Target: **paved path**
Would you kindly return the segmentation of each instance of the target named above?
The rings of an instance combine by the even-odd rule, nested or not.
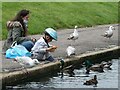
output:
[[[54,44],[58,46],[58,49],[53,53],[52,53],[54,57],[60,57],[58,56],[65,58],[66,56],[66,49],[69,44],[71,44],[75,46],[76,50],[76,54],[79,55],[83,53],[88,53],[102,49],[104,49],[112,47],[118,46],[118,25],[116,24],[112,25],[115,26],[114,34],[112,38],[110,39],[105,38],[101,36],[108,28],[111,25],[102,25],[93,27],[85,28],[80,28],[78,29],[79,33],[79,39],[75,41],[75,44],[74,41],[68,40],[67,41],[67,37],[69,37],[69,36],[73,31],[73,29],[69,29],[61,30],[58,31],[58,39],[57,43],[56,41],[51,42],[51,44]],[[15,62],[11,59],[5,59],[5,58],[2,54],[1,57],[2,60],[0,60],[2,64],[1,71],[3,70],[7,71],[8,70],[16,70],[20,68],[21,66],[17,63]],[[34,35],[30,37],[36,37],[34,38],[39,39],[41,35]],[[0,41],[0,43],[2,43],[5,41]]]

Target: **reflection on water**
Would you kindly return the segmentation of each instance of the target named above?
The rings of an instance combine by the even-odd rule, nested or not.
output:
[[[87,86],[82,84],[85,82],[85,81],[90,79],[93,78],[94,75],[97,75],[97,78],[98,82],[97,87],[94,87],[97,88],[118,88],[118,59],[114,59],[112,60],[113,62],[112,67],[111,65],[112,70],[104,69],[104,73],[95,72],[91,71],[88,77],[85,73],[86,71],[84,67],[79,69],[75,69],[74,71],[75,75],[74,77],[69,77],[69,75],[64,73],[64,75],[61,79],[61,74],[59,73],[56,74],[52,77],[46,77],[42,79],[33,80],[32,82],[27,82],[19,85],[13,86],[6,86],[7,89],[11,88],[13,89],[18,88],[33,89],[48,88],[94,88],[93,86]]]

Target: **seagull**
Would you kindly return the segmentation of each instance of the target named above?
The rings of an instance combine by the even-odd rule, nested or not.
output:
[[[113,35],[113,30],[115,30],[115,27],[111,26],[110,25],[109,30],[108,30],[104,33],[105,34],[101,36],[103,36],[110,39]]]
[[[79,35],[77,29],[78,26],[75,26],[74,31],[71,35],[70,33],[70,36],[66,39],[70,40],[74,40],[75,42],[76,38],[77,40]]]
[[[22,66],[25,65],[27,65],[31,67],[36,66],[34,65],[39,64],[39,61],[36,59],[32,59],[29,57],[24,56],[22,57],[17,57],[13,60],[17,62]]]
[[[76,50],[73,46],[69,45],[66,50],[68,58],[69,57],[72,55],[75,55],[75,52]]]

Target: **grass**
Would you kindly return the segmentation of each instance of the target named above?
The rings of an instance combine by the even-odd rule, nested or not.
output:
[[[6,39],[7,35],[6,24],[6,22],[14,17],[19,10],[24,9],[29,9],[31,12],[29,22],[29,34],[41,34],[44,30],[44,29],[48,27],[52,27],[56,29],[56,30],[66,28],[72,28],[75,26],[73,25],[78,25],[78,27],[88,27],[97,25],[110,24],[118,23],[118,3],[116,2],[73,2],[75,3],[71,2],[3,2],[2,5],[2,39]]]

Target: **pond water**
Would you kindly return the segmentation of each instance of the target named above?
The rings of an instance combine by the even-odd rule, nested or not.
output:
[[[28,89],[30,90],[46,88],[118,88],[118,61],[120,61],[120,60],[116,59],[112,59],[112,67],[111,65],[112,70],[104,69],[104,72],[103,73],[95,72],[91,71],[89,75],[86,76],[85,72],[85,70],[86,72],[85,67],[79,69],[75,69],[74,72],[75,73],[74,77],[69,77],[69,75],[64,73],[64,75],[61,79],[61,75],[60,73],[56,73],[52,76],[46,77],[41,79],[40,77],[38,80],[38,78],[34,80],[27,82],[25,82],[21,84],[14,86],[6,86],[6,88],[7,90],[11,89],[13,90],[20,89],[24,89],[24,90]],[[97,75],[97,78],[98,82],[97,87],[91,86],[87,86],[82,84],[85,82],[85,81],[90,79],[93,78],[94,75]]]

